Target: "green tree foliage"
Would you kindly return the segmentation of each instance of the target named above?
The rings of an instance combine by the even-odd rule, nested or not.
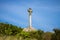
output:
[[[0,34],[7,35],[15,35],[21,32],[22,30],[22,28],[12,25],[12,24],[0,23]]]
[[[43,40],[51,40],[51,37],[53,33],[49,32],[45,32],[43,35]]]
[[[42,40],[42,35],[44,32],[40,30],[38,30],[34,32],[30,32],[30,38],[33,38],[31,39],[36,38],[38,40]]]
[[[60,29],[54,29],[54,33],[55,32],[52,36],[52,40],[60,40]]]
[[[25,39],[33,39],[42,40],[42,35],[44,32],[40,30],[36,31],[26,32],[22,31],[21,34],[24,40]]]

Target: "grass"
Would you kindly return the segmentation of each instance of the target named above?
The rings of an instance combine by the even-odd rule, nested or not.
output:
[[[34,39],[28,38],[24,39],[21,37],[17,38],[19,37],[13,36],[0,36],[0,40],[36,40],[38,39]]]
[[[0,36],[0,40],[18,40],[18,37],[14,36],[5,36],[7,37],[3,36]],[[19,40],[21,40],[20,38]]]

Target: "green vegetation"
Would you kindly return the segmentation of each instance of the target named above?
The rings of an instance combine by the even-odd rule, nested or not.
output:
[[[25,32],[24,33],[23,28],[15,26],[15,25],[4,23],[0,23],[0,40],[60,40],[60,30],[58,29],[54,29],[54,33],[50,32],[45,32],[41,30],[33,31],[29,32]]]

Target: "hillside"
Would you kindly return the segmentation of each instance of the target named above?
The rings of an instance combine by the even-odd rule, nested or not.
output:
[[[34,31],[28,32],[23,31],[23,28],[10,24],[4,23],[0,23],[0,40],[60,40],[60,30],[58,29],[54,29],[54,33],[50,32],[45,32],[41,30]]]

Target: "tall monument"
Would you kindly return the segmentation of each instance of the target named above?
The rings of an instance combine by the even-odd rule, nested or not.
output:
[[[29,27],[32,28],[32,9],[30,8],[28,9],[29,17]]]
[[[29,17],[27,18],[29,18],[29,22],[27,23],[29,23],[28,28],[24,28],[23,31],[27,31],[27,32],[31,31],[35,31],[35,30],[32,26],[32,9],[30,7],[28,10]]]

